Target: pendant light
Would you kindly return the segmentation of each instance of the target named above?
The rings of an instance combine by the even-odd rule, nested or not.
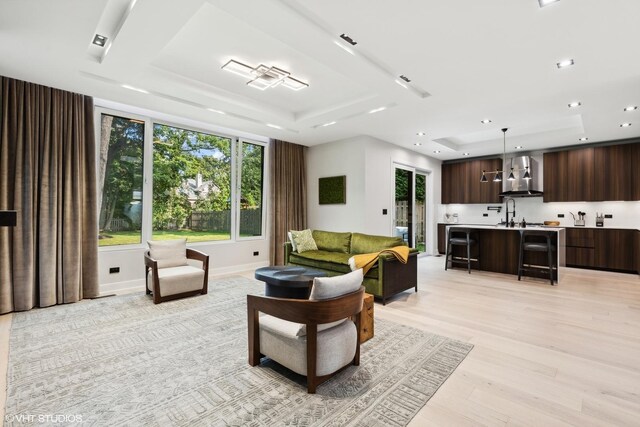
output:
[[[493,182],[501,182],[503,178],[502,174],[503,174],[506,163],[506,133],[508,130],[508,128],[502,128],[503,136],[503,170],[497,170],[494,172],[487,172],[484,170],[482,171],[481,182],[488,182],[486,175],[486,173],[493,173],[495,174]],[[507,180],[512,181],[516,179],[514,173],[514,168],[511,168]],[[531,179],[530,175],[528,171],[528,167],[526,167],[526,171],[523,177],[525,179]]]

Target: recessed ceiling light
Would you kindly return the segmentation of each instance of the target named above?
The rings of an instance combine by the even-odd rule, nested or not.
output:
[[[515,149],[519,149],[517,150],[523,149],[523,146],[516,146]]]
[[[413,144],[416,146],[422,146],[422,143],[418,142]]]
[[[440,150],[434,150],[433,153],[435,154],[439,154],[440,152]]]
[[[276,129],[282,129],[282,127],[280,126],[268,123],[266,123],[266,126]]]
[[[380,107],[369,111],[368,113],[371,114],[379,112],[384,110],[387,108],[384,106],[382,107]]]
[[[580,140],[579,141],[583,142],[588,141],[589,138],[587,137],[582,137],[578,139]]]
[[[572,102],[568,104],[569,109],[570,108],[573,108],[581,106],[581,102]]]
[[[574,63],[575,63],[573,59],[565,59],[567,60],[563,60],[557,63],[557,66],[559,69],[568,67],[574,65]]]
[[[465,156],[469,156],[471,154],[467,152],[465,152],[461,155]]]
[[[207,110],[215,113],[225,115],[226,113],[222,111],[211,108],[207,108]]]
[[[560,1],[558,0],[538,0],[541,8],[547,6],[551,4]]]
[[[122,84],[121,87],[134,91],[141,92],[139,93],[149,94],[149,92],[143,89],[134,87],[126,84]]]
[[[627,127],[631,126],[631,123],[624,123],[620,124],[620,127]]]
[[[426,134],[426,132],[420,131],[419,133],[418,131],[416,135],[419,136],[425,136]]]
[[[354,46],[358,43],[349,36],[343,33],[343,34],[340,35],[340,38],[344,40],[350,44]]]
[[[97,34],[96,33],[92,42],[94,44],[101,47],[104,47],[106,43],[108,37]]]
[[[629,106],[625,108],[624,111],[633,111],[638,109],[638,107],[636,106]]]
[[[329,122],[322,125],[322,127],[327,127],[333,125],[337,123],[336,121],[331,121],[333,122]]]
[[[482,120],[481,121],[482,124],[487,124],[493,122],[489,119],[484,119]]]

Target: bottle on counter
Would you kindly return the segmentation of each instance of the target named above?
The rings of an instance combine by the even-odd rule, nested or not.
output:
[[[526,221],[524,217],[523,217],[521,226],[522,228],[526,228]]]
[[[509,224],[510,229],[511,228],[514,228],[515,227],[515,223],[513,218],[512,218]]]

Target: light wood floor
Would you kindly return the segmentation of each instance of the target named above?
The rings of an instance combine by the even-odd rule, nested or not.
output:
[[[529,279],[518,282],[516,277],[476,271],[470,275],[462,270],[444,271],[443,257],[426,257],[419,260],[419,293],[405,292],[384,305],[375,304],[375,316],[472,343],[475,347],[453,374],[414,419],[409,426],[465,426],[470,425],[507,426],[640,426],[640,278],[636,275],[610,273],[568,268],[560,286],[551,287],[545,280]],[[4,410],[8,334],[11,315],[0,316],[0,418]]]

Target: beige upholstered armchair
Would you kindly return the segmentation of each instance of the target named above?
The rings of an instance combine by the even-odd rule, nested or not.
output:
[[[196,250],[186,248],[186,238],[177,240],[157,241],[148,241],[150,250],[145,252],[145,269],[146,291],[147,295],[153,294],[153,300],[155,304],[166,301],[201,294],[207,294],[209,256]],[[199,260],[200,266],[189,264],[188,260]]]
[[[363,304],[364,289],[362,285],[363,275],[361,269],[345,275],[315,279],[309,300],[276,298],[251,295],[247,296],[248,319],[249,363],[253,367],[259,364],[263,355],[299,374],[306,376],[308,393],[315,393],[317,386],[350,364],[359,365],[360,347],[360,315]]]

